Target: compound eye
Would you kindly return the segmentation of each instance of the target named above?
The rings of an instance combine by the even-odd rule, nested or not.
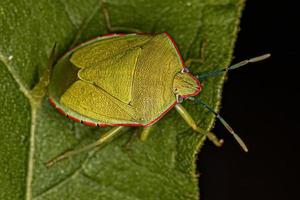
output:
[[[184,67],[181,71],[181,73],[189,73],[190,72],[188,68],[186,67]]]
[[[176,95],[176,98],[178,103],[182,103],[184,99],[182,96],[178,95]]]

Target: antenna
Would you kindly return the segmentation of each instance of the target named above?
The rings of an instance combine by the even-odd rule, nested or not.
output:
[[[270,54],[263,54],[265,55],[258,56],[250,59],[244,60],[240,62],[225,68],[221,69],[213,70],[214,71],[205,72],[196,76],[198,79],[202,79],[208,77],[212,77],[217,76],[221,74],[240,67],[247,65],[247,64],[256,62],[264,60],[270,57],[272,55]]]
[[[204,107],[217,117],[224,126],[233,136],[245,152],[248,152],[248,149],[246,145],[241,138],[237,135],[233,129],[224,119],[221,115],[216,112],[209,106],[205,103],[199,99],[197,99],[193,97],[189,97],[188,99],[193,101],[204,106]]]

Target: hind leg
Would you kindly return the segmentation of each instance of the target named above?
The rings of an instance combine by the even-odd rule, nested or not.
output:
[[[78,149],[70,150],[68,150],[61,154],[53,158],[46,162],[46,166],[49,167],[60,161],[75,155],[79,154],[83,152],[88,151],[94,148],[105,144],[110,141],[118,135],[124,128],[124,126],[118,126],[120,127],[115,127],[111,129],[107,132],[101,135],[99,139],[93,143],[89,144]]]

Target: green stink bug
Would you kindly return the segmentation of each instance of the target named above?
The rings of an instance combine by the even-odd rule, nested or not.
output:
[[[104,36],[83,44],[64,55],[57,63],[54,67],[52,83],[49,87],[49,96],[52,102],[63,113],[76,121],[82,121],[85,125],[96,126],[149,126],[154,123],[159,119],[168,111],[175,106],[179,99],[197,95],[201,90],[200,82],[192,75],[185,71],[184,65],[178,50],[170,36],[166,33],[161,34],[128,34],[126,35],[112,34]]]
[[[48,89],[49,99],[52,105],[60,112],[75,121],[91,126],[115,126],[94,143],[77,150],[70,150],[46,163],[49,166],[62,159],[94,147],[103,143],[117,134],[126,126],[142,126],[146,127],[140,138],[145,139],[149,133],[149,127],[161,118],[174,107],[195,132],[205,135],[218,146],[222,145],[222,140],[218,140],[213,134],[198,127],[195,121],[180,103],[187,98],[202,104],[217,116],[246,152],[248,148],[220,115],[216,113],[205,103],[192,97],[199,94],[201,87],[199,80],[189,72],[185,63],[181,55],[173,39],[168,33],[154,34],[118,34],[114,33],[97,38],[84,43],[72,49],[59,59],[53,67],[52,77]],[[269,54],[250,59],[229,67],[200,75],[201,77],[214,76],[242,66],[250,62],[255,62],[268,58]]]

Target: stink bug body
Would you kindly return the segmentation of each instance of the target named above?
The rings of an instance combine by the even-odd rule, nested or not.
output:
[[[187,98],[203,105],[218,118],[235,138],[246,152],[248,148],[239,137],[222,117],[202,101],[192,97],[199,94],[201,87],[199,80],[189,72],[174,41],[168,33],[160,34],[110,34],[91,40],[72,49],[59,59],[54,66],[48,92],[50,102],[59,112],[73,120],[89,126],[115,126],[95,142],[80,149],[68,151],[47,162],[47,167],[58,161],[94,147],[103,143],[117,134],[126,126],[145,126],[144,130],[141,134],[141,139],[145,139],[149,133],[150,127],[174,107],[192,129],[201,134],[205,135],[218,146],[222,145],[222,140],[218,140],[214,134],[200,128],[180,103]],[[269,54],[246,60],[226,68],[199,75],[199,77],[215,76],[244,65],[250,62],[255,62],[267,58]]]
[[[178,103],[178,98],[184,98],[197,95],[201,90],[200,82],[192,75],[184,70],[184,63],[178,50],[170,35],[166,33],[160,34],[129,34],[125,35],[113,34],[95,39],[79,46],[66,53],[55,65],[49,91],[50,100],[59,110],[70,118],[76,121],[80,120],[87,125],[98,126],[110,125],[111,126],[148,126],[154,123]]]

